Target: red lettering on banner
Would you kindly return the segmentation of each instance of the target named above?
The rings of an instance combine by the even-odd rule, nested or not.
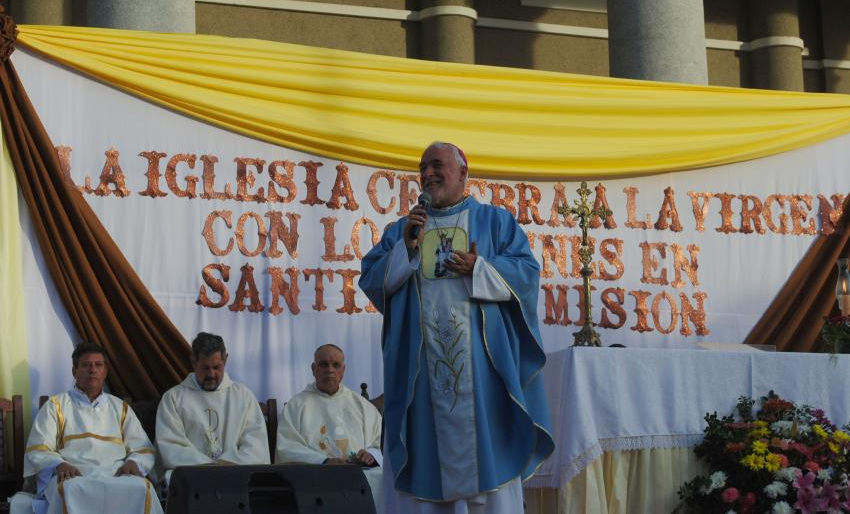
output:
[[[543,323],[547,325],[561,325],[565,326],[571,323],[568,313],[568,294],[569,290],[568,286],[560,284],[555,285],[551,284],[545,284],[541,286],[544,292],[544,297],[545,315]],[[554,293],[557,292],[557,297]]]
[[[201,285],[198,298],[196,304],[209,308],[220,308],[227,304],[230,297],[229,292],[225,284],[229,279],[230,267],[223,264],[209,264],[202,269],[202,277],[206,285]],[[207,292],[207,285],[216,294],[221,298],[217,301],[212,301]],[[217,272],[221,278],[216,278],[213,272]]]
[[[196,197],[196,188],[199,177],[187,174],[185,178],[186,184],[186,189],[181,189],[178,184],[176,167],[181,162],[188,164],[189,169],[194,169],[196,158],[196,154],[176,154],[171,158],[166,166],[165,178],[168,187],[177,197],[185,197],[192,199]]]
[[[634,311],[637,317],[636,324],[629,328],[640,333],[648,332],[653,330],[648,323],[648,318],[649,310],[647,306],[647,300],[651,295],[651,293],[647,291],[637,290],[635,291],[629,291],[628,294],[634,297],[636,303]]]
[[[626,313],[622,306],[625,300],[625,290],[622,288],[607,288],[601,293],[600,298],[604,306],[601,312],[601,319],[599,325],[602,328],[606,328],[617,329],[621,327],[625,324],[627,318]],[[618,318],[618,322],[614,323],[609,319],[608,312],[610,312]]]
[[[339,209],[342,205],[348,210],[353,211],[358,209],[359,205],[356,201],[349,177],[349,170],[347,166],[340,162],[336,167],[337,174],[335,182],[331,192],[331,196],[326,205],[332,209]],[[343,196],[346,200],[343,205],[340,201]]]
[[[294,180],[294,170],[295,164],[287,160],[275,160],[269,164],[268,171],[270,179],[268,186],[268,202],[287,203],[292,202],[297,195],[297,186]],[[275,185],[287,191],[285,197],[279,194]],[[284,170],[282,173],[281,168]]]
[[[96,196],[105,196],[114,195],[117,197],[127,197],[130,193],[125,184],[125,177],[119,162],[120,153],[113,147],[105,152],[106,159],[101,173],[98,187],[93,191]],[[90,188],[90,183],[87,179],[86,184],[86,188]],[[108,187],[111,183],[115,189]]]
[[[557,183],[553,186],[554,190],[554,196],[550,212],[550,218],[546,223],[548,226],[555,227],[561,226],[571,228],[576,227],[576,221],[568,214],[562,214],[563,209],[569,207],[565,187],[562,183]]]
[[[671,186],[664,189],[664,199],[661,206],[657,220],[654,226],[656,230],[664,230],[668,228],[675,232],[680,232],[683,228],[680,222],[677,208],[675,202],[675,194]]]
[[[761,217],[764,212],[764,207],[760,199],[753,195],[739,195],[741,202],[741,224],[738,232],[748,234],[754,231],[759,234],[764,234],[765,230],[761,222]]]
[[[159,161],[167,155],[161,152],[151,151],[141,152],[139,155],[148,161],[147,169],[145,174],[147,178],[147,188],[138,194],[154,198],[168,196],[165,192],[160,189],[159,182],[162,176],[159,170]]]
[[[492,194],[491,205],[495,207],[503,207],[513,215],[516,216],[516,207],[513,205],[515,196],[512,188],[508,185],[496,183],[490,183],[488,186]]]
[[[282,296],[290,312],[295,315],[299,314],[300,310],[298,303],[298,298],[300,290],[298,283],[299,270],[295,267],[291,267],[285,270],[286,275],[290,278],[288,283],[284,277],[284,270],[278,267],[271,267],[266,271],[271,277],[271,303],[269,307],[269,312],[275,316],[283,312],[279,299]]]
[[[599,246],[600,256],[608,263],[614,267],[614,272],[609,272],[606,268],[603,261],[599,261],[598,267],[599,277],[602,280],[607,280],[611,281],[616,280],[622,277],[624,273],[624,265],[621,256],[623,252],[623,240],[614,238],[602,240]]]
[[[249,300],[247,307],[248,311],[256,313],[264,310],[264,307],[259,297],[259,291],[256,285],[253,273],[254,269],[251,265],[246,264],[241,267],[242,274],[238,285],[233,303],[228,307],[231,311],[238,312],[245,310],[246,306],[244,303],[245,299]]]
[[[238,157],[233,160],[237,164],[236,173],[237,189],[236,200],[241,201],[266,202],[265,189],[260,186],[254,194],[249,191],[254,185],[256,181],[256,176],[248,168],[252,165],[257,171],[257,173],[262,173],[265,166],[265,160],[256,158]]]
[[[812,208],[813,197],[810,195],[792,195],[790,198],[790,215],[792,222],[792,235],[814,235],[816,232],[814,219],[809,219],[808,216]]]
[[[203,192],[200,198],[210,200],[226,200],[234,198],[231,183],[226,183],[224,187],[224,191],[215,191],[215,166],[219,159],[213,155],[202,155],[200,158],[203,163]]]
[[[310,277],[314,277],[314,286],[315,300],[312,308],[317,311],[323,311],[327,309],[326,305],[324,303],[324,279],[327,278],[329,282],[333,282],[333,270],[327,269],[314,268],[302,270],[306,281],[310,281]]]
[[[517,183],[518,209],[517,221],[521,224],[526,225],[531,223],[533,218],[534,224],[541,225],[545,222],[540,215],[538,205],[542,197],[541,192],[539,188],[531,184]],[[530,211],[532,220],[529,217],[529,211]],[[531,198],[527,197],[530,192]]]
[[[837,223],[843,212],[843,204],[845,196],[842,194],[833,194],[831,197],[833,203],[830,205],[829,200],[823,195],[818,195],[819,207],[819,215],[822,225],[820,233],[824,235],[830,235],[835,231]]]
[[[324,229],[324,240],[325,252],[322,256],[322,260],[329,262],[344,262],[353,260],[354,256],[351,252],[351,247],[348,243],[344,245],[342,254],[336,254],[335,226],[338,220],[334,217],[325,217],[320,219]]]
[[[229,254],[232,250],[234,243],[233,238],[229,238],[226,248],[222,250],[217,244],[213,227],[214,222],[218,219],[222,219],[227,228],[232,228],[232,215],[231,211],[225,210],[220,211],[213,211],[207,216],[202,234],[207,244],[208,248],[213,255],[222,256]]]
[[[391,172],[387,170],[378,170],[371,174],[367,186],[367,196],[373,209],[379,214],[388,214],[394,207],[397,200],[389,195],[382,195],[385,196],[390,196],[389,204],[385,207],[383,207],[378,203],[377,181],[382,178],[386,180],[391,191],[394,187],[395,179],[395,175]]]
[[[646,214],[644,221],[637,221],[636,216],[636,197],[639,192],[638,187],[627,187],[622,190],[627,196],[627,220],[625,224],[628,228],[647,229],[651,226],[651,222],[649,214]]]
[[[732,224],[732,219],[733,213],[732,211],[731,200],[737,196],[729,193],[717,193],[713,196],[720,199],[721,203],[720,213],[721,217],[721,226],[715,229],[717,232],[724,233],[737,233],[737,229]]]
[[[298,165],[305,168],[306,176],[304,183],[307,187],[307,195],[305,199],[301,201],[302,204],[311,205],[317,205],[322,204],[325,202],[318,198],[318,186],[320,182],[317,175],[319,166],[320,168],[323,164],[323,163],[312,161],[301,161]]]
[[[785,212],[785,203],[788,198],[784,195],[773,194],[773,195],[768,196],[764,203],[763,210],[765,223],[771,232],[781,234],[788,234],[788,218]],[[780,211],[778,218],[778,226],[773,219],[772,204],[776,203],[779,207]]]
[[[264,215],[269,219],[268,234],[268,247],[264,255],[270,258],[277,258],[283,255],[282,251],[278,249],[277,243],[282,242],[288,253],[292,258],[298,258],[298,253],[297,249],[299,238],[298,223],[300,218],[300,214],[290,213],[285,213],[286,217],[289,221],[289,227],[287,227],[283,221],[283,213],[279,211],[269,211]]]
[[[409,214],[410,210],[418,201],[418,196],[421,189],[418,174],[405,174],[399,176],[399,183],[400,191],[398,216],[406,216]],[[409,187],[413,184],[417,185],[416,190]]]
[[[616,228],[617,224],[613,216],[613,210],[611,209],[606,196],[606,189],[600,182],[595,188],[596,196],[593,207],[594,210],[599,209],[603,207],[609,211],[611,211],[611,215],[606,217],[604,223],[605,228],[610,229]],[[603,223],[599,216],[593,216],[590,221],[589,226],[592,228],[597,228]]]
[[[709,205],[709,200],[714,197],[714,193],[704,192],[699,192],[689,191],[688,195],[691,199],[696,228],[697,232],[703,232],[705,229],[704,225],[705,217],[707,216]]]
[[[360,275],[360,271],[351,269],[343,269],[341,270],[335,270],[335,273],[343,278],[342,294],[343,296],[343,306],[337,309],[336,312],[350,315],[354,313],[360,313],[363,309],[358,307],[355,302],[355,298],[356,290],[354,286],[354,279]]]

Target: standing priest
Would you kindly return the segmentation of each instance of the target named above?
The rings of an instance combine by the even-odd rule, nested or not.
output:
[[[360,286],[383,315],[383,342],[385,394],[385,477],[392,471],[399,504],[387,503],[387,511],[440,513],[459,512],[517,513],[523,510],[521,479],[528,478],[554,449],[540,371],[545,361],[538,328],[537,309],[539,266],[530,251],[527,237],[509,212],[483,204],[464,194],[468,170],[465,155],[454,145],[437,142],[425,149],[420,162],[420,181],[426,199],[385,232],[379,244],[364,257]]]
[[[81,343],[72,354],[72,370],[76,386],[68,392],[52,396],[39,411],[28,438],[23,475],[37,477],[37,497],[32,501],[35,513],[134,513],[163,512],[155,491],[145,476],[154,467],[155,457],[153,446],[127,403],[102,391],[108,370],[104,350],[95,344]]]

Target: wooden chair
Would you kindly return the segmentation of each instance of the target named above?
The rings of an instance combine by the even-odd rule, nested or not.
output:
[[[376,408],[383,417],[384,405],[384,395],[383,393],[374,399],[370,399],[370,395],[368,391],[368,384],[364,382],[360,384],[361,390],[361,396],[366,399],[370,401]]]
[[[364,382],[360,384],[361,390],[361,396],[370,401],[375,407],[382,416],[381,425],[381,451],[383,449],[385,422],[383,419],[384,409],[384,395],[383,393],[374,399],[370,399],[370,396],[368,392],[368,384]]]
[[[0,500],[1,498],[0,509],[9,507],[4,503],[7,497],[22,489],[23,481],[24,436],[23,427],[23,404],[21,395],[14,395],[11,400],[0,397]],[[7,448],[11,449],[10,453],[6,453]]]
[[[266,421],[268,442],[271,462],[274,462],[276,449],[276,440],[278,428],[278,413],[277,402],[275,398],[270,398],[265,402],[260,401],[259,404],[264,417]]]

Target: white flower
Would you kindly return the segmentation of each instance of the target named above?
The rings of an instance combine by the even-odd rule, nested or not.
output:
[[[796,475],[800,472],[799,468],[793,467],[786,468],[782,468],[776,471],[774,475],[777,479],[783,480],[789,482],[793,481],[798,476]]]
[[[818,471],[817,476],[819,479],[824,481],[831,480],[833,472],[833,469],[830,467],[826,467],[828,468],[823,468]]]
[[[794,510],[786,501],[781,501],[774,504],[771,513],[774,514],[793,514]]]
[[[722,471],[717,471],[709,476],[710,484],[706,487],[704,486],[700,487],[699,492],[704,495],[708,495],[713,491],[721,488],[725,486],[727,475]]]
[[[791,433],[793,422],[781,420],[782,421],[777,421],[771,424],[771,430],[775,433],[781,435],[785,437],[789,437]]]
[[[768,497],[774,499],[779,496],[783,496],[787,494],[787,485],[783,482],[775,481],[765,487],[764,491]]]

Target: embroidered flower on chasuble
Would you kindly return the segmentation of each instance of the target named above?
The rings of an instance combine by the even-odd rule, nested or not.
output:
[[[466,364],[462,362],[458,363],[459,359],[465,351],[461,344],[464,334],[464,323],[458,319],[453,305],[450,309],[450,317],[445,324],[441,323],[440,313],[437,309],[433,310],[431,323],[427,323],[432,340],[436,343],[436,347],[441,351],[441,355],[434,363],[433,375],[439,391],[443,393],[452,395],[453,401],[450,411],[454,411],[460,391],[460,380]]]

